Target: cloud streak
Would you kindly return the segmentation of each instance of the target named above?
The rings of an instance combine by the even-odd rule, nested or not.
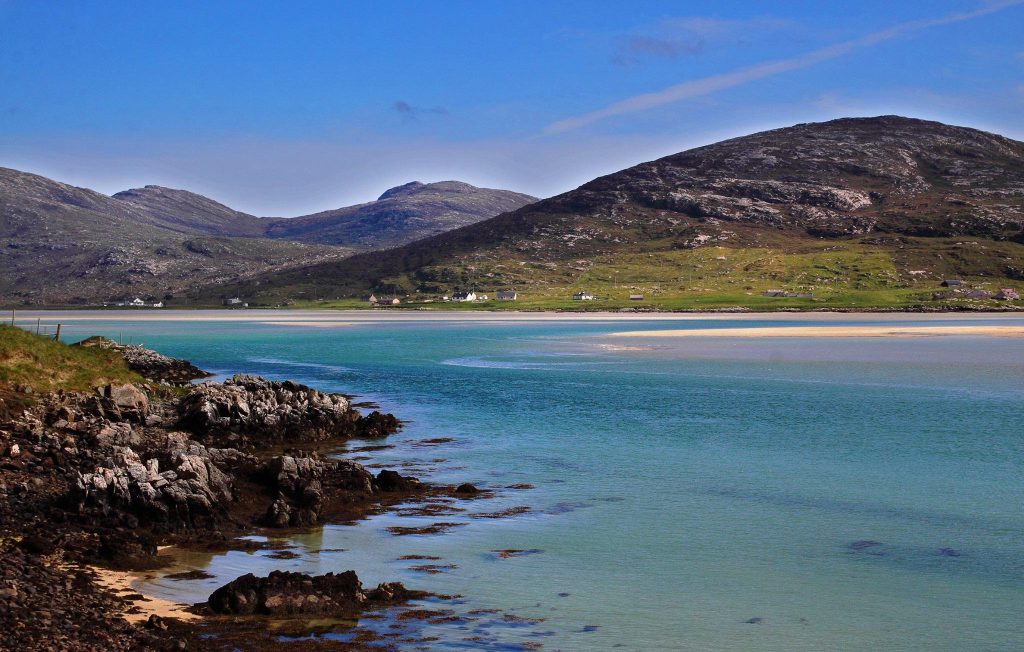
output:
[[[408,119],[415,119],[420,116],[425,114],[446,116],[450,112],[443,106],[425,108],[412,105],[403,100],[397,100],[392,106],[393,110]]]
[[[710,45],[742,36],[747,39],[751,34],[762,35],[793,26],[791,21],[765,17],[742,20],[726,20],[702,17],[665,18],[657,24],[652,33],[633,34],[624,40],[611,60],[615,65],[626,66],[640,63],[642,59],[675,59],[685,56],[698,56]]]
[[[999,12],[1008,8],[1024,4],[1024,0],[1005,0],[1000,2],[990,3],[972,11],[958,12],[935,18],[929,18],[906,22],[850,40],[838,43],[791,58],[768,61],[721,74],[684,82],[658,91],[634,96],[611,104],[598,110],[554,122],[545,129],[545,133],[554,134],[569,131],[613,117],[639,112],[689,99],[703,96],[758,80],[813,66],[819,63],[844,56],[857,50],[869,48],[912,32],[965,21]]]

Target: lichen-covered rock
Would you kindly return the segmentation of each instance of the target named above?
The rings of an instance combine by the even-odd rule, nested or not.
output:
[[[274,457],[263,466],[258,474],[262,483],[277,493],[261,520],[262,524],[272,527],[309,527],[321,523],[323,511],[327,503],[333,499],[336,503],[350,503],[367,499],[382,493],[413,493],[424,487],[417,479],[400,475],[395,471],[383,470],[375,477],[363,466],[350,460],[323,459],[314,453],[293,453]]]
[[[124,417],[139,421],[144,421],[148,411],[149,402],[146,394],[132,384],[111,385],[106,386],[104,393],[112,402]]]
[[[363,417],[351,407],[347,398],[340,394],[325,393],[291,381],[278,382],[251,375],[236,375],[222,383],[204,383],[195,387],[180,403],[180,423],[201,437],[218,436],[228,437],[230,441],[248,445],[278,441],[314,441],[357,436],[384,436],[398,429],[399,423],[393,416],[376,413]]]
[[[233,498],[233,477],[221,467],[236,464],[245,456],[237,451],[209,448],[186,438],[183,432],[169,435],[166,450],[160,455],[143,460],[132,447],[115,446],[105,465],[87,473],[78,473],[69,498],[80,513],[95,513],[119,523],[131,524],[146,523],[173,529],[202,528],[215,529],[228,518],[229,504]],[[255,459],[249,459],[248,463],[255,464]]]
[[[408,590],[400,583],[383,584],[366,592],[354,571],[313,576],[295,572],[273,571],[266,577],[260,578],[250,573],[240,577],[213,592],[208,599],[207,605],[214,613],[240,615],[262,615],[278,617],[293,616],[330,616],[351,615],[366,607],[400,602],[422,595]]]

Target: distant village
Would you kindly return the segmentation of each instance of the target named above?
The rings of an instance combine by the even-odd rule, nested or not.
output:
[[[941,284],[942,290],[931,293],[931,300],[935,301],[955,299],[1013,301],[1020,301],[1020,295],[1018,291],[1012,288],[1002,288],[993,291],[969,286],[963,279],[942,279]],[[432,299],[419,300],[415,303],[431,303],[437,301],[459,303],[486,302],[491,300],[491,295],[474,291],[457,291],[451,294]],[[164,301],[147,301],[136,297],[102,303],[103,307],[132,308],[165,308]],[[402,304],[402,299],[394,295],[372,293],[362,297],[363,301],[374,307],[397,306]],[[759,295],[769,298],[796,298],[807,299],[814,298],[814,293],[809,291],[795,291],[778,288],[765,290]],[[612,297],[598,295],[581,289],[567,297],[574,301],[593,301],[608,300]],[[500,290],[494,293],[494,300],[501,302],[513,302],[519,300],[518,292],[514,290]],[[242,309],[249,307],[249,303],[238,296],[223,299],[223,307]],[[645,300],[645,295],[637,293],[630,293],[627,299],[633,303]]]
[[[460,291],[449,295],[444,295],[439,299],[444,302],[455,302],[460,303],[490,301],[490,295],[473,291]],[[372,305],[384,306],[389,305],[398,305],[402,302],[397,296],[371,294],[363,299]],[[503,290],[495,293],[495,301],[517,301],[519,297],[517,292],[513,290]],[[571,299],[575,301],[590,301],[599,299],[593,293],[582,291],[572,295]],[[644,295],[631,295],[630,300],[642,300]]]
[[[135,298],[125,299],[117,301],[105,302],[101,305],[105,307],[118,307],[141,308],[164,308],[165,306],[164,301],[159,301],[147,302],[140,298],[136,297]]]

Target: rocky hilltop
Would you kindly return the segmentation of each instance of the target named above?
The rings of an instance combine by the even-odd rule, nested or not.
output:
[[[213,200],[191,192],[154,186],[128,190],[109,196],[12,169],[0,168],[0,267],[0,304],[19,305],[81,304],[138,297],[151,302],[188,299],[199,288],[243,280],[264,273],[341,259],[359,251],[395,246],[481,220],[534,201],[532,197],[508,191],[478,188],[460,182],[414,183],[387,191],[378,201],[296,218],[260,218],[237,211]]]
[[[414,182],[388,190],[373,202],[296,218],[276,220],[267,228],[267,236],[320,244],[339,244],[376,249],[396,246],[478,222],[537,201],[535,197],[510,191],[480,188],[456,180],[428,184]]]
[[[648,162],[592,181],[562,195],[374,257],[364,256],[261,277],[259,283],[236,284],[231,290],[249,296],[274,295],[299,282],[328,285],[353,294],[373,289],[409,293],[445,293],[457,288],[484,290],[515,288],[563,293],[570,287],[601,287],[625,293],[630,287],[660,294],[730,289],[756,291],[764,288],[831,283],[831,289],[897,289],[948,275],[1011,279],[1021,276],[1024,230],[1024,143],[973,129],[893,116],[797,125],[733,139]],[[872,269],[856,269],[856,261],[869,261]]]

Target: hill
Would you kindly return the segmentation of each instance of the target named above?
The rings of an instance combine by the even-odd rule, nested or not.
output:
[[[129,204],[145,216],[148,223],[173,231],[181,233],[236,237],[264,237],[270,221],[237,211],[204,196],[184,190],[166,188],[149,184],[143,188],[127,190],[114,194],[113,198]]]
[[[460,229],[385,252],[273,274],[221,289],[269,303],[308,295],[351,297],[372,289],[424,298],[461,288],[492,292],[505,287],[521,291],[520,306],[564,307],[573,288],[591,290],[609,299],[589,306],[649,305],[666,308],[744,305],[749,307],[904,306],[929,302],[941,279],[961,276],[973,285],[1019,287],[1024,267],[1024,143],[974,129],[894,116],[806,124],[754,134],[683,152],[599,178],[571,191]],[[770,288],[814,297],[761,297]],[[641,304],[627,300],[630,294],[644,294]]]
[[[269,237],[324,244],[338,244],[375,249],[396,246],[475,223],[534,202],[537,198],[511,191],[480,188],[456,180],[428,184],[414,182],[388,190],[375,201],[350,207],[295,218],[274,220],[266,230]]]
[[[474,222],[524,204],[533,198],[508,191],[481,189],[462,183],[411,184],[386,192],[379,201],[300,218],[259,218],[235,210],[203,196],[183,190],[151,186],[119,192],[112,197],[12,169],[0,168],[0,287],[0,304],[60,305],[92,303],[135,296],[153,300],[188,297],[204,286],[236,282],[265,273],[341,259],[359,251],[407,243],[413,239]]]
[[[170,229],[139,204],[10,169],[0,168],[0,268],[0,303],[48,305],[85,303],[132,296],[156,299],[184,294],[206,284],[221,283],[286,267],[314,263],[351,254],[351,250],[255,238],[208,236],[190,228]]]

